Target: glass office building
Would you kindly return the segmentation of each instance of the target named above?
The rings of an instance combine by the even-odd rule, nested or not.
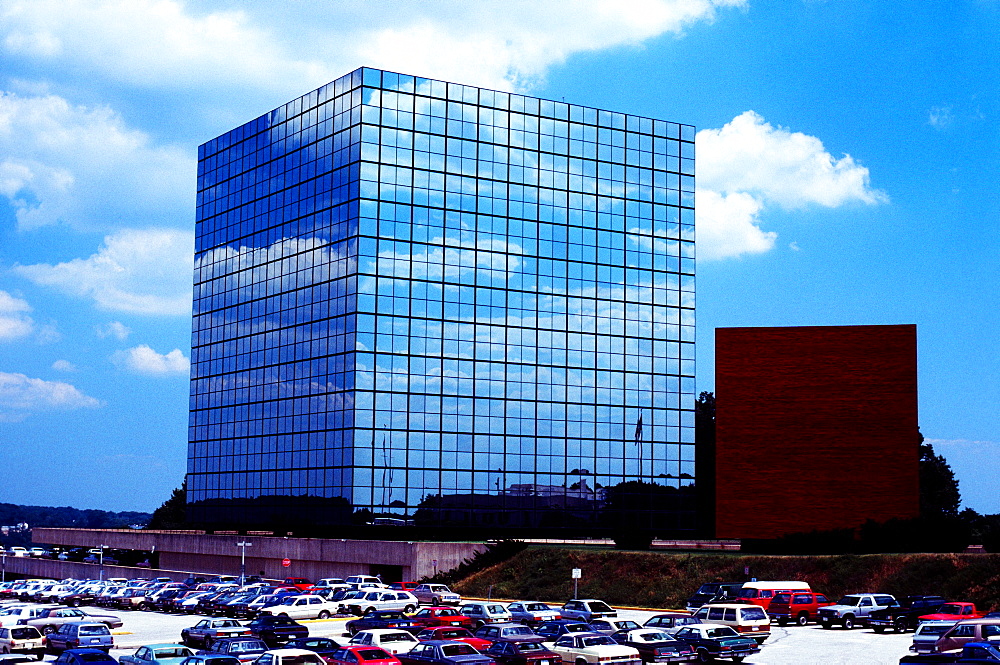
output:
[[[199,156],[188,483],[189,517],[202,524],[335,526],[367,523],[593,530],[606,528],[625,512],[660,532],[686,532],[695,526],[689,494],[694,485],[694,127],[363,67],[200,146]]]

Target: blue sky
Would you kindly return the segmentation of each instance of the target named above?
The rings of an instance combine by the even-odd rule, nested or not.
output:
[[[741,326],[916,323],[918,327],[921,429],[957,471],[968,508],[1000,514],[990,461],[1000,452],[998,366],[1000,215],[1000,3],[996,0],[909,1],[817,0],[465,1],[349,3],[305,0],[283,3],[157,0],[0,0],[0,441],[6,472],[0,501],[113,509],[153,509],[182,481],[185,463],[196,147],[211,138],[363,64],[691,124],[698,127],[698,390],[713,390],[714,328]]]

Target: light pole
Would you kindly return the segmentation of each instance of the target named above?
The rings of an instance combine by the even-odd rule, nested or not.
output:
[[[252,546],[252,543],[247,541],[243,541],[236,543],[236,546],[241,548],[241,555],[240,578],[240,587],[245,583],[245,558],[246,548]]]
[[[0,558],[2,558],[2,569],[0,569],[0,582],[5,582],[5,577],[6,563],[7,553],[4,549],[4,551],[0,552]]]
[[[99,580],[103,582],[104,565],[103,561],[104,551],[107,545],[103,544],[100,547],[100,561]]]

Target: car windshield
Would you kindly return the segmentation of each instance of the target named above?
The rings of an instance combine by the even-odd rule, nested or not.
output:
[[[617,644],[614,640],[607,636],[595,636],[591,637],[586,637],[582,638],[584,647],[587,647],[603,645],[613,645]]]
[[[758,607],[740,608],[741,617],[745,621],[750,621],[767,620],[767,616],[762,608]]]
[[[706,631],[707,636],[711,638],[724,638],[739,637],[739,634],[732,628],[727,626],[710,629]]]
[[[84,662],[115,662],[113,658],[109,655],[101,653],[77,652],[76,658]]]
[[[954,604],[943,604],[938,611],[938,613],[945,614],[961,614],[963,606]]]
[[[535,642],[521,642],[517,644],[517,650],[521,653],[532,653],[546,650],[546,648],[543,644]]]
[[[669,634],[657,631],[653,631],[651,632],[643,632],[638,634],[638,640],[649,642],[654,642],[670,640],[672,639]]]
[[[228,651],[231,653],[244,653],[256,651],[265,651],[267,647],[262,641],[243,641],[241,642],[231,642]]]
[[[551,611],[551,608],[545,604],[541,603],[530,603],[525,606],[526,611]]]
[[[565,632],[569,633],[578,632],[590,632],[588,625],[580,623],[575,624],[569,624],[565,626]]]
[[[381,649],[373,648],[368,649],[360,649],[355,652],[360,660],[387,660],[391,658],[388,653]]]
[[[860,596],[851,595],[842,597],[837,603],[838,605],[853,606],[858,606],[861,600]]]
[[[78,631],[80,636],[95,635],[108,635],[110,632],[107,626],[103,624],[97,625],[84,625],[80,626]]]
[[[515,627],[510,627],[503,630],[504,636],[516,636],[521,635],[530,636],[534,634],[530,629],[526,627],[517,626]]]
[[[204,661],[205,665],[239,665],[238,659],[230,657],[217,657],[215,658],[206,658]]]
[[[187,657],[193,654],[186,648],[164,648],[154,650],[154,659],[179,658]]]
[[[414,639],[410,633],[402,632],[394,632],[392,633],[384,634],[380,636],[379,641],[384,643],[397,642],[405,642],[414,641]]]
[[[591,612],[613,612],[612,608],[605,603],[600,601],[589,603],[589,607]]]
[[[472,646],[465,644],[451,644],[442,646],[442,653],[447,656],[472,655],[478,653]]]
[[[312,654],[299,654],[298,655],[283,656],[280,661],[282,665],[325,665],[325,662],[319,656]]]
[[[11,637],[15,639],[37,639],[41,637],[41,635],[35,627],[24,627],[22,628],[13,628],[10,632]]]
[[[932,636],[937,635],[942,635],[955,624],[947,623],[945,624],[923,624],[919,626],[915,634]]]

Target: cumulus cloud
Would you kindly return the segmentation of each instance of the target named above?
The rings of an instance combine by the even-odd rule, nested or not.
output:
[[[6,291],[0,290],[0,341],[11,340],[26,337],[34,331],[34,322],[26,313],[32,310],[27,301],[13,296]]]
[[[189,214],[188,196],[195,173],[194,157],[177,148],[155,146],[146,133],[127,127],[120,116],[107,107],[75,106],[57,95],[24,96],[7,92],[0,94],[0,193],[14,206],[20,229],[30,229],[61,222],[83,228],[108,228],[108,220],[144,214],[147,219],[171,220],[175,216]]]
[[[52,368],[58,371],[67,372],[73,372],[77,370],[76,366],[72,363],[64,359],[60,359],[53,362]]]
[[[575,53],[636,44],[665,33],[678,34],[694,23],[714,20],[718,8],[746,6],[747,0],[555,0],[540,3],[529,0],[444,0],[433,3],[387,0],[376,3],[330,3],[322,0],[256,5],[251,11],[207,10],[176,0],[132,0],[128,3],[86,0],[6,0],[0,4],[3,15],[2,43],[10,55],[47,60],[64,59],[111,80],[149,87],[236,86],[259,90],[299,91],[314,87],[362,64],[510,90],[542,77],[546,69]]]
[[[140,345],[130,349],[116,353],[113,357],[114,362],[132,371],[146,375],[163,376],[177,374],[188,374],[190,367],[190,361],[178,348],[166,354],[160,354],[147,345]]]
[[[97,328],[95,333],[101,338],[105,338],[112,337],[119,340],[125,340],[131,333],[131,329],[120,322],[116,321],[111,321],[105,325]]]
[[[32,413],[40,411],[65,410],[84,408],[96,408],[102,405],[100,401],[87,395],[68,383],[31,378],[23,374],[0,372],[0,421],[20,421]]]
[[[190,315],[193,237],[191,233],[167,229],[127,229],[105,237],[104,243],[98,252],[85,259],[76,259],[55,265],[39,264],[13,267],[15,272],[40,285],[50,286],[68,294],[92,299],[100,309],[141,314],[184,316]],[[124,326],[115,329],[120,335]]]
[[[699,258],[716,259],[768,251],[774,246],[778,234],[761,229],[761,214],[770,204],[791,211],[814,206],[834,208],[850,204],[874,205],[888,201],[886,193],[871,187],[869,170],[847,155],[837,158],[830,154],[819,138],[772,125],[754,111],[746,111],[720,129],[706,129],[697,133],[698,221]]]

